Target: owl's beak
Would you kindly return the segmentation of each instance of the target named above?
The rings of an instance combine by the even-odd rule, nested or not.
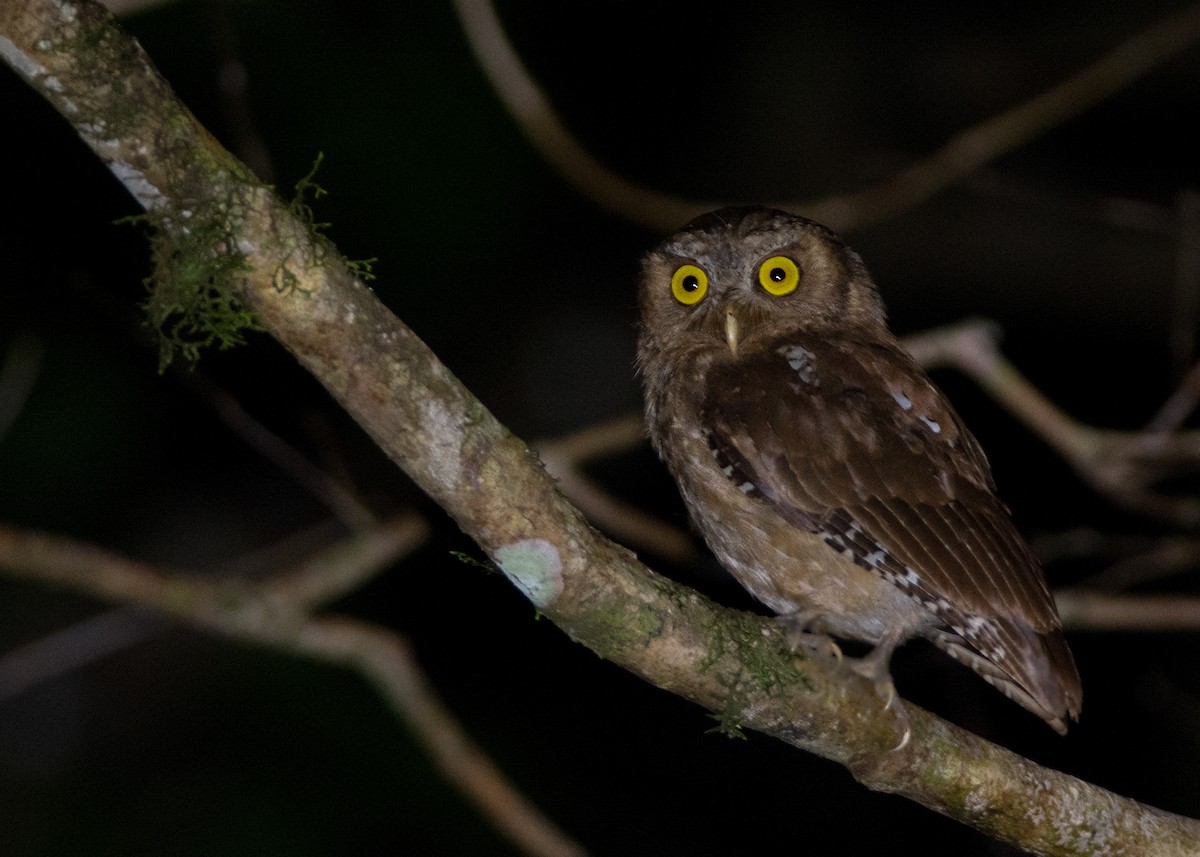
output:
[[[732,355],[736,360],[739,337],[739,327],[737,319],[731,307],[726,309],[725,324],[725,335],[728,346]]]

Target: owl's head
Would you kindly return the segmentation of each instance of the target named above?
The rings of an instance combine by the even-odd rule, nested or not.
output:
[[[786,212],[759,207],[729,207],[697,217],[647,255],[644,260],[639,294],[642,320],[642,348],[652,347],[646,338],[669,338],[675,346],[723,346],[733,357],[753,349],[755,345],[794,330],[822,334],[863,328],[876,336],[886,329],[885,312],[876,288],[860,257],[831,231],[817,223]]]

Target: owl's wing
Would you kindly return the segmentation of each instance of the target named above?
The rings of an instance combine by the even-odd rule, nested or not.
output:
[[[992,683],[1060,728],[1065,715],[1078,716],[1081,694],[1078,676],[1041,569],[998,499],[984,455],[949,403],[907,354],[894,345],[790,335],[756,355],[714,367],[708,375],[703,418],[710,445],[718,463],[743,491],[758,497],[791,522],[823,537],[833,549],[848,552],[859,565],[873,570],[934,613],[942,623],[933,640],[970,665]]]

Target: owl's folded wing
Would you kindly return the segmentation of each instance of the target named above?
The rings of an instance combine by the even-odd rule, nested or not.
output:
[[[934,613],[943,624],[934,639],[1017,699],[1058,717],[1077,716],[1081,695],[1078,677],[1049,592],[1038,565],[995,493],[985,456],[945,398],[902,350],[888,345],[790,335],[759,354],[709,371],[703,419],[715,455],[732,478],[793,523],[821,535],[833,549],[849,552],[858,564],[874,570]]]

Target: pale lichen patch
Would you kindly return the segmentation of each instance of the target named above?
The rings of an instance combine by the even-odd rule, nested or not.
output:
[[[507,577],[523,592],[536,607],[544,609],[552,605],[564,589],[562,561],[558,549],[548,541],[541,539],[527,539],[500,548],[495,551],[493,557],[497,564]]]

